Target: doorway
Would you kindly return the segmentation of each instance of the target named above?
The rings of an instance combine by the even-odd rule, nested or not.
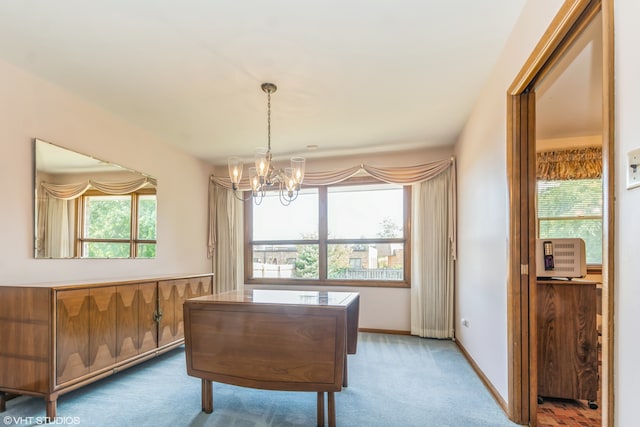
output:
[[[537,404],[538,376],[536,315],[537,305],[535,258],[536,216],[536,89],[565,55],[573,44],[594,20],[601,20],[602,24],[602,153],[603,206],[602,219],[602,370],[600,380],[600,402],[603,426],[613,425],[613,391],[611,382],[613,367],[613,321],[613,181],[611,177],[613,170],[613,50],[612,2],[608,0],[567,0],[564,4],[508,91],[508,129],[507,164],[510,200],[509,272],[508,301],[509,378],[509,414],[512,420],[521,424],[537,425]]]

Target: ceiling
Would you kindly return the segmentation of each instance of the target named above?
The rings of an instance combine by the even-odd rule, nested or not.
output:
[[[536,138],[542,140],[583,137],[602,134],[603,60],[602,19],[598,18],[591,22],[544,79],[536,87]]]
[[[267,98],[260,88],[262,82],[274,82],[279,88],[272,96],[272,147],[275,158],[296,154],[313,157],[392,151],[454,144],[522,9],[525,0],[396,0],[309,0],[235,1],[197,0],[22,0],[0,2],[0,58],[28,71],[83,98],[148,131],[158,139],[214,164],[223,164],[231,154],[251,158],[254,148],[267,145]]]

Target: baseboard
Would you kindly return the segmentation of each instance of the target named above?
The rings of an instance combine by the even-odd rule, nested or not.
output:
[[[493,385],[478,366],[459,340],[455,339],[454,341],[476,373],[490,392],[494,399],[503,410],[507,418],[509,413],[507,404],[498,392]]]
[[[411,335],[410,331],[396,330],[379,329],[369,328],[359,328],[358,330],[359,332],[378,333],[386,334],[403,335]]]

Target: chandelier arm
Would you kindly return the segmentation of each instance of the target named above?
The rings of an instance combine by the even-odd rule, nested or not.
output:
[[[251,199],[252,197],[252,195],[251,192],[247,198],[245,198],[238,196],[238,192],[242,192],[243,193],[245,191],[240,191],[236,189],[232,189],[234,190],[232,191],[235,198],[240,201],[245,202]]]

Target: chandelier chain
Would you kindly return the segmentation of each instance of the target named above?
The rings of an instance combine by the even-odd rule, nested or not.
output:
[[[271,147],[271,94],[272,90],[268,90],[267,92],[268,98],[268,150],[270,153]]]

